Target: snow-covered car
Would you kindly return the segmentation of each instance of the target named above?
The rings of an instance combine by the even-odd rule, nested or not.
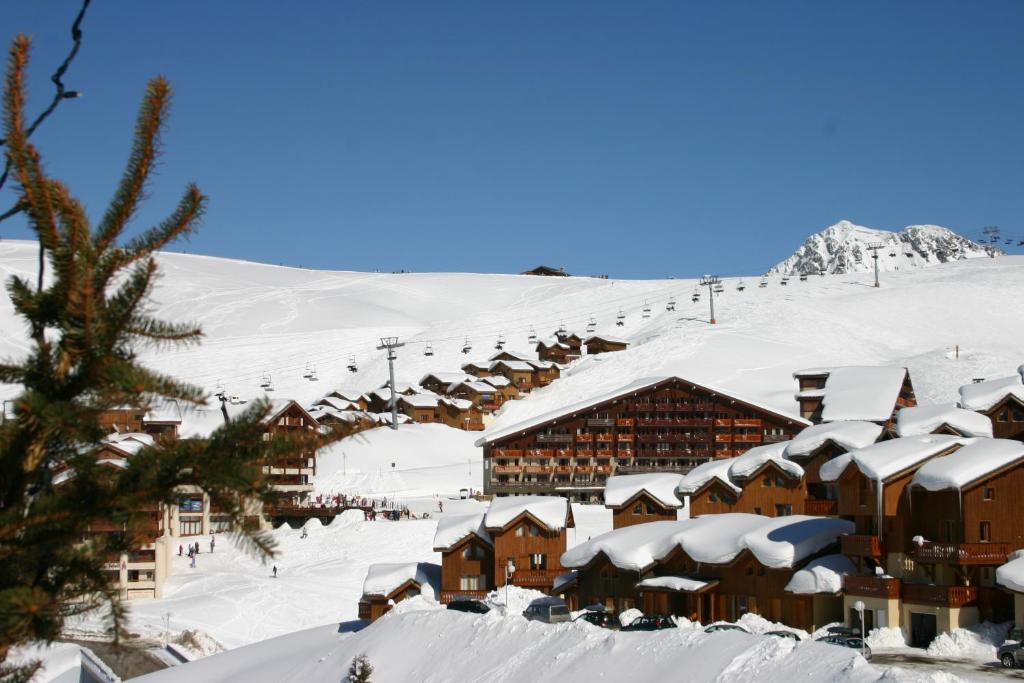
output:
[[[572,619],[567,606],[563,601],[556,602],[545,600],[530,604],[522,613],[525,618],[529,620],[540,621],[546,623],[559,623],[568,622]]]
[[[490,611],[490,607],[486,604],[478,600],[470,599],[457,599],[447,604],[447,609],[450,610],[471,613],[484,614]]]
[[[859,651],[866,660],[870,660],[872,656],[871,648],[858,636],[832,635],[827,635],[817,639],[817,641],[849,648]]]
[[[1015,668],[1024,664],[1024,646],[1019,642],[1008,642],[997,649],[997,658],[1004,667],[1009,668]]]
[[[583,621],[602,628],[616,629],[621,628],[615,618],[607,612],[601,611],[588,611],[576,617],[573,621]]]
[[[791,631],[785,630],[775,630],[764,633],[767,635],[783,638],[788,638],[797,641],[801,640],[800,636],[796,633]]]
[[[744,628],[735,624],[724,622],[718,622],[710,625],[704,629],[706,633],[712,633],[722,631],[740,631],[746,633],[750,633]]]
[[[621,627],[621,631],[650,631],[677,628],[675,621],[667,615],[640,616],[628,625]]]

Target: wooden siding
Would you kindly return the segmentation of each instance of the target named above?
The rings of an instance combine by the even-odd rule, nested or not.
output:
[[[496,585],[494,578],[495,574],[495,554],[492,546],[482,541],[474,535],[470,535],[448,550],[442,552],[441,583],[442,596],[451,593],[457,594],[468,591],[461,588],[461,577],[466,576],[485,576],[484,583],[477,589],[486,591],[493,589]],[[472,549],[470,553],[479,553],[479,559],[473,555],[466,557],[466,549]]]
[[[566,551],[566,529],[554,533],[526,518],[521,518],[500,531],[491,531],[494,544],[494,567],[493,574],[496,586],[505,586],[505,569],[511,558],[516,568],[511,584],[532,588],[546,592],[550,591],[555,578],[564,572],[560,563],[561,555]],[[531,556],[536,554],[545,556],[545,568],[531,568]],[[520,528],[524,529],[523,536],[517,536],[515,531]],[[537,535],[531,534],[530,527],[540,530]]]
[[[677,517],[677,509],[666,507],[642,491],[639,495],[635,496],[625,505],[612,509],[613,530],[642,523],[656,521],[675,521]]]

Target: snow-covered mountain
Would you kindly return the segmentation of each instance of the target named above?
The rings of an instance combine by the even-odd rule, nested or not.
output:
[[[769,274],[815,274],[821,271],[836,274],[873,271],[872,252],[867,248],[874,243],[884,245],[878,251],[880,271],[890,272],[972,258],[987,257],[992,253],[989,248],[963,237],[944,227],[931,225],[913,225],[896,232],[865,227],[843,220],[809,237],[792,255],[769,270]],[[1004,253],[997,248],[993,252],[998,255]]]

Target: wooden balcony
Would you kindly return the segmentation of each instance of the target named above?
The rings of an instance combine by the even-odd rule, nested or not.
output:
[[[555,449],[555,456],[564,458],[573,456],[574,452],[572,448],[564,448],[560,449]]]
[[[485,431],[485,424],[478,422],[470,422],[468,423],[464,423],[463,428],[469,431]]]
[[[729,427],[733,426],[733,419],[714,419],[712,424],[716,427]]]
[[[701,427],[708,427],[713,426],[714,420],[703,418],[680,418],[677,422],[680,426]]]
[[[468,599],[483,600],[488,596],[488,591],[474,590],[461,590],[457,591],[441,591],[441,604],[447,604],[458,599]]]
[[[492,402],[480,402],[480,409],[486,412],[492,412],[497,411],[500,407],[500,403],[495,402],[491,401]]]
[[[533,474],[548,475],[552,473],[554,467],[548,466],[532,465],[528,465],[523,468],[526,474]]]
[[[633,434],[622,433],[615,436],[618,442],[635,442],[635,435]]]
[[[615,427],[634,427],[635,423],[635,418],[619,418],[615,420]]]
[[[586,425],[592,427],[611,427],[615,425],[615,420],[612,418],[588,418],[586,421]]]
[[[804,514],[808,515],[825,516],[832,516],[837,515],[838,501],[834,500],[827,500],[805,499],[804,504]]]
[[[789,440],[791,437],[787,435],[783,434],[763,434],[762,441],[767,444],[773,443],[777,443]]]
[[[558,465],[560,466],[555,466],[554,471],[557,474],[572,474],[574,470],[574,466],[568,465]]]
[[[714,441],[717,443],[730,443],[734,441],[732,433],[726,433],[724,434],[714,434]]]
[[[599,465],[594,470],[595,474],[599,474],[608,475],[612,473],[613,469],[612,465]]]
[[[979,588],[975,586],[943,586],[909,583],[904,583],[902,587],[902,598],[905,603],[923,604],[944,607],[960,607],[978,601]]]
[[[609,433],[596,434],[596,441],[600,443],[609,443],[614,441],[614,435]]]
[[[614,456],[614,452],[610,450],[599,450],[595,453],[594,457],[598,459],[610,459]]]
[[[520,474],[522,471],[522,467],[518,466],[512,466],[508,465],[506,466],[496,465],[491,468],[493,474],[500,475],[509,475]]]
[[[542,458],[547,458],[554,457],[555,453],[554,449],[527,449],[526,454],[527,457]]]
[[[733,434],[733,441],[737,443],[748,443],[752,444],[761,443],[762,439],[762,434]]]
[[[935,564],[940,563],[962,565],[1000,565],[1006,563],[1010,548],[1008,543],[963,543],[959,544],[939,543],[925,543],[920,546],[912,549],[911,555],[916,562],[923,564]]]
[[[497,448],[492,453],[492,457],[497,458],[518,458],[523,456],[523,449],[513,449]]]
[[[537,443],[573,443],[573,435],[569,434],[537,434],[536,439]]]
[[[845,555],[852,556],[880,558],[882,555],[882,551],[880,538],[875,535],[845,535],[840,537],[841,545],[841,553]]]
[[[851,595],[888,599],[899,599],[901,592],[901,580],[894,578],[885,578],[874,576],[858,576],[848,575],[843,578],[843,589],[846,594]]]
[[[664,442],[678,439],[678,437],[674,438],[670,435],[666,434],[651,434],[636,434],[636,441],[647,443],[654,442]]]
[[[752,419],[738,418],[733,420],[733,425],[736,427],[748,427],[759,428],[763,426],[762,420],[758,419]]]
[[[576,465],[576,474],[591,474],[594,470],[594,466],[590,465]]]
[[[576,441],[581,442],[594,442],[594,435],[587,433],[581,433],[576,435]]]
[[[555,571],[545,570],[527,570],[517,569],[512,578],[511,584],[514,585],[528,587],[549,586],[553,585],[555,579],[559,573]]]

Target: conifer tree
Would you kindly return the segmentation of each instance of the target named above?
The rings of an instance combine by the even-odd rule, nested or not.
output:
[[[0,382],[21,386],[11,417],[0,424],[0,680],[26,680],[34,665],[15,667],[5,663],[12,645],[57,639],[67,618],[103,607],[115,639],[121,631],[126,609],[102,572],[107,559],[136,548],[149,515],[159,504],[174,505],[182,485],[200,486],[214,505],[234,520],[237,540],[265,558],[273,553],[271,538],[243,524],[247,506],[271,499],[263,463],[320,447],[330,438],[313,432],[285,434],[262,440],[270,404],[260,400],[205,439],[161,440],[137,453],[116,475],[97,463],[97,448],[105,435],[99,419],[105,410],[129,406],[143,411],[156,397],[193,405],[204,401],[203,390],[142,366],[138,354],[147,347],[171,347],[198,343],[201,333],[197,326],[159,320],[150,314],[150,295],[157,273],[156,251],[196,228],[207,201],[196,185],[189,185],[172,213],[158,224],[127,239],[124,232],[135,215],[157,156],[172,91],[162,76],[149,82],[137,121],[131,153],[114,197],[95,228],[66,185],[46,175],[39,152],[27,139],[24,111],[29,39],[19,35],[11,47],[3,97],[3,125],[14,188],[48,263],[47,279],[10,278],[6,288],[30,341],[28,357],[0,362]],[[89,527],[100,522],[121,526],[123,534],[89,535]]]
[[[372,674],[374,670],[366,654],[358,654],[351,662],[347,678],[345,683],[370,683]]]

